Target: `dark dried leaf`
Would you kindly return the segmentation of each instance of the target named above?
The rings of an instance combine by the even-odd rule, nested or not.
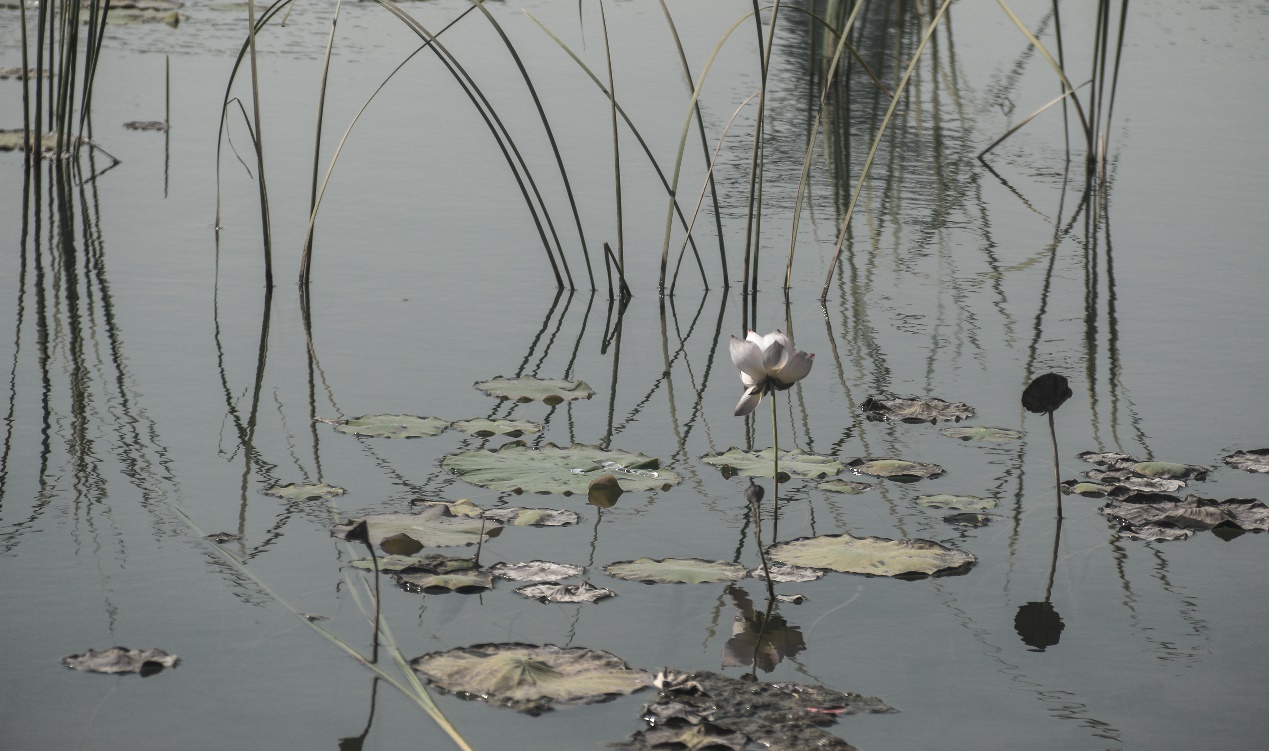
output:
[[[94,672],[110,674],[129,673],[139,673],[143,678],[174,666],[180,661],[178,657],[156,648],[140,650],[117,646],[101,651],[90,649],[83,653],[63,658],[63,662],[67,667],[83,672]]]
[[[883,399],[869,397],[860,405],[870,420],[895,420],[912,423],[958,422],[963,419],[967,419],[975,415],[975,409],[967,404],[949,402],[936,397],[920,398],[914,397],[906,399],[899,398]]]
[[[1036,378],[1027,386],[1022,396],[1022,404],[1024,408],[1033,413],[1050,413],[1055,411],[1067,400],[1073,395],[1066,378],[1054,373],[1047,373]]]

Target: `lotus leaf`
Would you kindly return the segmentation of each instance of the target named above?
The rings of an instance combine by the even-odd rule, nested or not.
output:
[[[326,484],[312,484],[290,483],[286,485],[273,487],[263,491],[264,494],[289,500],[295,501],[310,500],[308,501],[322,500],[341,495],[346,491],[342,488]]]
[[[917,498],[918,505],[936,508],[949,508],[964,511],[980,511],[992,509],[997,506],[997,501],[993,499],[974,496],[956,496],[944,494],[939,495],[923,496]]]
[[[1138,475],[1130,470],[1116,469],[1118,470],[1090,470],[1086,473],[1088,477],[1100,483],[1128,489],[1134,492],[1152,493],[1159,492],[1173,492],[1183,487],[1187,484],[1184,480],[1163,478],[1151,478]]]
[[[774,452],[770,447],[759,451],[748,451],[733,447],[726,452],[706,455],[701,458],[705,463],[721,467],[726,478],[737,475],[773,478],[773,466]],[[843,464],[833,457],[810,454],[795,449],[779,454],[779,468],[782,482],[788,478],[811,479],[820,479],[838,474],[843,468]]]
[[[1120,500],[1112,500],[1101,509],[1102,513],[1122,524],[1118,535],[1140,539],[1157,540],[1183,539],[1198,531],[1212,529],[1218,526],[1230,526],[1249,531],[1269,531],[1269,507],[1255,499],[1230,498],[1224,501],[1209,500],[1190,495],[1183,500],[1173,496],[1156,493],[1139,493]]]
[[[413,538],[403,533],[400,533],[383,538],[379,545],[381,550],[385,553],[396,556],[412,556],[422,550],[423,545]]]
[[[820,570],[784,564],[775,564],[768,567],[771,581],[783,583],[799,583],[811,581],[821,578],[825,573]],[[766,575],[761,567],[750,570],[749,574],[753,579],[766,580]]]
[[[1130,465],[1137,462],[1138,460],[1128,455],[1114,452],[1089,452],[1078,453],[1077,458],[1087,462],[1107,467],[1117,467],[1125,463]]]
[[[1059,483],[1064,493],[1097,498],[1104,497],[1111,491],[1114,486],[1093,482],[1082,482],[1075,480],[1070,480]]]
[[[557,379],[542,379],[531,377],[506,378],[501,376],[497,376],[491,380],[475,383],[474,388],[501,399],[512,399],[521,403],[540,401],[552,406],[568,401],[593,398],[595,391],[583,381],[573,381]]]
[[[332,422],[336,431],[361,437],[404,438],[428,437],[438,435],[449,426],[449,422],[435,417],[421,417],[409,415],[400,415],[383,414],[379,415],[366,415],[342,421]]]
[[[579,519],[577,512],[563,510],[534,508],[504,507],[485,511],[483,517],[512,526],[562,526],[576,524]]]
[[[140,650],[116,646],[102,651],[90,649],[83,653],[65,657],[62,662],[69,668],[83,672],[94,672],[110,674],[129,673],[139,673],[143,678],[174,666],[180,661],[178,657],[156,648]]]
[[[968,552],[946,547],[935,542],[922,539],[906,539],[896,540],[879,537],[857,538],[844,534],[798,539],[772,546],[769,552],[773,559],[791,565],[825,569],[841,572],[880,576],[911,577],[961,572],[976,562],[976,558]]]
[[[412,571],[436,574],[447,574],[473,571],[479,568],[478,564],[469,557],[456,558],[434,553],[419,556],[391,555],[376,559],[380,571],[391,572]],[[374,562],[369,558],[355,560],[350,564],[359,569],[373,570]]]
[[[1132,465],[1132,471],[1139,475],[1155,479],[1201,479],[1206,476],[1209,468],[1200,466],[1163,462],[1140,462]]]
[[[556,582],[546,582],[528,585],[520,587],[515,590],[518,594],[531,599],[536,599],[544,603],[594,603],[607,598],[616,596],[616,593],[608,589],[596,587],[588,582],[584,581],[579,584],[571,585],[562,585]]]
[[[1225,463],[1236,468],[1259,473],[1269,473],[1269,448],[1239,451],[1223,458]]]
[[[911,423],[948,421],[957,422],[974,416],[975,412],[974,408],[964,403],[953,403],[934,397],[923,399],[914,397],[907,399],[881,399],[870,397],[860,405],[870,420],[898,420]]]
[[[469,499],[464,498],[453,501],[435,501],[417,500],[411,501],[411,506],[420,507],[445,506],[453,515],[476,519],[481,518],[486,510],[477,505]]]
[[[581,575],[586,570],[582,567],[569,564],[562,564],[538,560],[517,563],[511,563],[499,562],[490,567],[489,571],[497,577],[515,581],[538,582],[554,581]]]
[[[373,515],[351,520],[332,529],[332,536],[344,539],[346,534],[361,521],[366,521],[370,544],[379,545],[385,538],[399,534],[405,534],[427,547],[438,547],[471,545],[479,541],[483,531],[484,537],[492,537],[501,527],[465,517],[455,515],[446,504],[432,504],[417,514],[395,513]]]
[[[618,578],[646,583],[708,583],[739,580],[747,576],[747,569],[737,564],[719,561],[707,561],[693,558],[687,559],[670,558],[658,560],[641,558],[631,561],[616,562],[605,567],[605,571],[610,575]]]
[[[965,441],[988,442],[1006,442],[1020,439],[1025,435],[1021,432],[1002,428],[986,427],[953,427],[940,430],[943,435]]]
[[[837,479],[833,479],[818,483],[817,488],[822,490],[853,495],[862,493],[872,489],[873,485],[866,483]]]
[[[606,451],[598,447],[578,444],[565,449],[549,443],[539,449],[531,448],[519,442],[511,442],[495,450],[477,449],[449,456],[444,459],[442,466],[461,475],[466,482],[497,491],[573,494],[587,492],[592,479],[607,474],[616,475],[624,491],[667,489],[680,481],[680,476],[672,471],[659,469],[659,460],[642,454],[622,451]]]
[[[476,419],[457,421],[451,424],[451,428],[480,437],[490,437],[496,435],[506,435],[513,438],[517,438],[525,434],[534,434],[540,432],[543,426],[535,422],[520,420],[492,420],[485,418],[476,418]]]
[[[429,594],[439,594],[452,591],[463,594],[473,594],[491,589],[493,585],[493,577],[488,571],[474,571],[438,574],[412,570],[404,570],[393,575],[404,590]]]
[[[990,514],[986,514],[969,512],[954,514],[944,517],[944,522],[957,526],[975,528],[985,527],[996,517]]]
[[[643,718],[651,728],[635,735],[624,747],[638,751],[676,747],[659,745],[664,742],[679,743],[677,738],[666,738],[655,733],[663,728],[674,729],[685,724],[704,728],[701,740],[712,744],[716,739],[730,737],[730,748],[760,747],[788,751],[851,751],[854,747],[822,728],[834,723],[837,717],[865,713],[891,713],[897,711],[877,698],[790,682],[765,683],[728,677],[704,671],[688,674],[667,671],[656,677],[659,692],[654,701],[645,707]],[[708,745],[693,746],[684,744],[685,748],[712,748]]]
[[[220,532],[205,536],[205,538],[217,544],[224,544],[231,541],[242,540],[241,536],[226,532]]]
[[[607,652],[592,649],[507,643],[503,644],[482,644],[424,655],[411,661],[411,666],[434,686],[466,698],[483,700],[535,715],[550,709],[553,703],[580,704],[597,702],[632,693],[651,685],[653,677],[644,671],[629,668],[621,659]]]
[[[935,477],[942,474],[944,470],[941,466],[934,464],[925,464],[898,459],[865,457],[852,460],[845,465],[856,473],[887,478],[899,482],[911,482],[926,478]]]

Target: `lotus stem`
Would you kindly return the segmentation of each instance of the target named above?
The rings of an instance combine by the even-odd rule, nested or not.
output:
[[[779,517],[778,506],[779,462],[778,427],[775,392],[773,392],[770,399],[773,442],[772,446],[773,450],[773,545],[778,541],[778,525]]]
[[[1057,517],[1060,521],[1063,517],[1063,511],[1060,484],[1059,458],[1054,421],[1054,411],[1050,410],[1048,414],[1053,454],[1056,501],[1057,501]]]

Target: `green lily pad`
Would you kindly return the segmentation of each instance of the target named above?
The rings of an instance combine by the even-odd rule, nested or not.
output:
[[[545,582],[523,586],[516,589],[516,593],[531,599],[536,599],[544,603],[593,603],[612,597],[616,597],[616,593],[608,589],[596,587],[585,581],[578,584],[570,585],[564,585],[554,582]]]
[[[424,655],[411,661],[412,668],[439,689],[470,699],[477,699],[536,715],[550,709],[553,704],[583,704],[597,702],[632,693],[652,685],[652,676],[644,671],[629,668],[621,659],[607,652],[583,648],[563,648],[553,645],[538,646],[508,642],[504,644],[482,644]]]
[[[488,519],[512,526],[563,526],[576,524],[580,518],[576,512],[565,510],[538,508],[503,507],[484,511],[484,517]]]
[[[817,485],[818,489],[827,491],[852,495],[858,494],[866,492],[874,487],[872,484],[840,479],[833,479],[822,482]]]
[[[847,533],[794,540],[771,547],[769,553],[774,560],[791,565],[876,576],[915,577],[960,572],[974,564],[977,559],[972,554],[923,539],[905,539],[897,540],[879,537],[855,538]]]
[[[336,431],[343,433],[363,437],[402,438],[428,437],[438,435],[449,426],[449,422],[435,417],[422,417],[407,415],[379,414],[381,415],[366,415],[342,421],[331,421]]]
[[[341,539],[362,520],[366,522],[371,545],[379,545],[385,538],[404,533],[426,547],[463,546],[478,543],[483,530],[484,537],[494,537],[501,527],[481,520],[455,515],[446,504],[431,504],[418,514],[394,513],[364,516],[333,527],[331,535]]]
[[[263,491],[264,494],[293,501],[313,500],[322,500],[341,495],[345,493],[345,489],[323,483],[319,484],[312,484],[290,483],[286,485],[274,487]]]
[[[1269,448],[1263,448],[1236,452],[1224,458],[1225,463],[1233,467],[1253,472],[1269,473]]]
[[[1093,482],[1082,482],[1075,480],[1070,480],[1059,483],[1064,493],[1096,498],[1104,497],[1116,486]]]
[[[959,427],[945,428],[940,431],[943,435],[965,441],[988,442],[1006,442],[1020,439],[1025,435],[1021,432],[1002,428],[981,427]]]
[[[392,573],[410,570],[438,574],[468,572],[479,569],[479,565],[469,557],[451,557],[435,553],[416,556],[412,555],[391,555],[377,558],[379,571]],[[364,570],[374,570],[374,563],[369,557],[350,562],[352,566]]]
[[[490,572],[497,577],[515,581],[538,582],[553,582],[563,579],[581,575],[586,570],[582,567],[570,564],[563,564],[538,560],[515,563],[498,562],[489,568]]]
[[[579,444],[564,448],[549,444],[537,449],[531,448],[520,442],[511,442],[495,450],[477,449],[446,457],[441,466],[461,475],[467,482],[496,491],[572,494],[588,492],[591,481],[597,477],[610,474],[617,477],[624,491],[667,489],[681,481],[681,477],[672,471],[660,469],[658,459],[641,454],[616,450],[606,451],[598,447]]]
[[[655,560],[646,557],[630,561],[616,562],[605,567],[605,571],[611,576],[618,578],[646,583],[709,583],[729,581],[736,581],[745,577],[748,572],[744,567],[734,563],[690,558],[686,559],[671,558]]]
[[[900,459],[865,457],[855,459],[845,464],[856,473],[886,478],[899,482],[913,482],[918,480],[937,476],[943,473],[944,469],[940,465],[914,462]]]
[[[998,503],[995,499],[972,496],[956,496],[944,494],[939,495],[923,496],[917,498],[918,505],[935,508],[949,508],[964,511],[979,511],[992,509],[996,507]]]
[[[451,424],[451,428],[479,437],[491,437],[497,435],[504,435],[514,438],[518,438],[526,434],[534,434],[540,432],[542,427],[539,423],[523,420],[492,420],[485,418],[477,418],[473,419],[457,421]]]
[[[870,420],[895,420],[912,423],[948,421],[957,422],[974,416],[975,412],[974,408],[964,403],[951,403],[936,397],[902,399],[898,398],[884,399],[869,397],[860,405]]]
[[[1135,463],[1131,468],[1136,474],[1154,479],[1200,479],[1206,476],[1210,468],[1194,465],[1152,461]]]
[[[474,388],[501,399],[512,399],[521,403],[540,401],[552,406],[568,401],[593,398],[595,391],[583,381],[573,381],[558,379],[542,379],[531,377],[506,378],[498,376],[490,380],[475,383]]]
[[[775,455],[770,447],[759,451],[748,451],[734,447],[724,452],[700,457],[705,463],[722,468],[725,477],[740,475],[773,478],[773,462]],[[779,469],[782,481],[792,478],[805,479],[821,479],[838,474],[843,468],[842,463],[833,457],[810,454],[795,449],[779,454]]]
[[[448,592],[456,592],[462,594],[471,594],[486,591],[493,587],[493,577],[489,572],[480,570],[451,573],[431,573],[423,571],[407,570],[393,575],[400,586],[407,591],[428,594],[442,594]]]

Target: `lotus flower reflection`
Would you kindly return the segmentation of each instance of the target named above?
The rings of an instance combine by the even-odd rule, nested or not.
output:
[[[795,350],[790,338],[778,330],[763,336],[751,330],[744,341],[732,335],[730,342],[730,353],[733,363],[741,372],[741,379],[746,389],[735,410],[735,416],[746,416],[756,408],[765,394],[770,391],[786,390],[809,373],[813,364],[814,355]]]

